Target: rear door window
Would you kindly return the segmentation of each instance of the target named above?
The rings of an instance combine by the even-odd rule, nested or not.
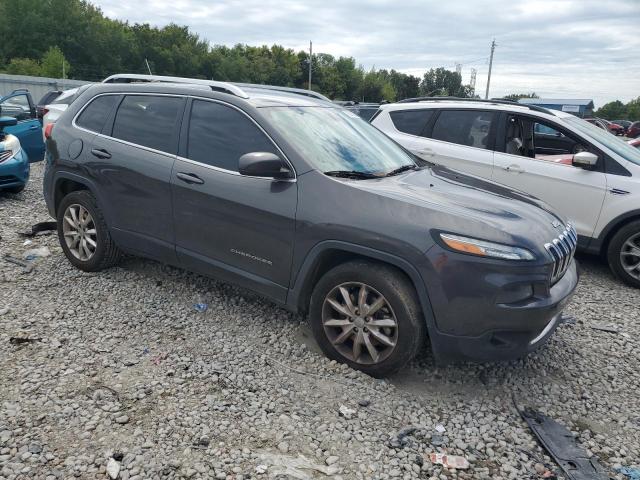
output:
[[[128,95],[123,100],[116,114],[112,135],[115,138],[164,152],[175,153],[177,149],[176,144],[177,118],[182,112],[183,98],[177,97],[138,95]]]
[[[404,133],[419,136],[428,122],[432,117],[434,111],[429,109],[421,109],[419,110],[402,110],[390,112],[390,116],[397,130]]]
[[[247,116],[233,108],[213,102],[194,100],[192,106],[188,137],[187,152],[187,158],[212,166],[227,170],[238,171],[238,160],[244,154],[254,152],[269,152],[278,154],[276,147],[264,133]]]
[[[434,139],[456,144],[483,149],[489,148],[489,141],[496,115],[492,112],[472,110],[442,110],[439,115],[433,127],[431,137]]]
[[[99,133],[101,132],[119,97],[116,95],[105,95],[94,98],[82,112],[76,121],[76,125],[87,130]]]

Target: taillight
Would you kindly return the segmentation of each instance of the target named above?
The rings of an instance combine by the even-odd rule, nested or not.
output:
[[[44,133],[45,139],[50,139],[51,137],[52,131],[55,124],[54,123],[51,123],[47,124],[44,130]]]

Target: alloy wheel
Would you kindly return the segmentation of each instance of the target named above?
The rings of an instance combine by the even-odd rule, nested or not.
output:
[[[91,259],[95,253],[97,246],[97,232],[93,217],[86,208],[79,204],[72,204],[65,210],[62,228],[65,242],[70,252],[78,259],[82,261],[87,261]]]
[[[342,356],[355,363],[372,365],[383,361],[394,351],[397,344],[398,336],[398,324],[397,319],[389,303],[382,294],[370,286],[359,282],[350,282],[336,286],[325,298],[322,309],[322,322],[325,333],[334,347]]]
[[[629,275],[636,279],[640,280],[640,233],[636,233],[627,239],[623,244],[620,251],[620,261],[623,268]]]

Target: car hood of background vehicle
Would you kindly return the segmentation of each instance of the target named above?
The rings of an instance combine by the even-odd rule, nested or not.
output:
[[[483,232],[477,232],[478,223],[504,234],[525,237],[540,237],[536,240],[549,241],[561,232],[552,225],[559,221],[564,227],[566,220],[554,213],[548,205],[534,197],[499,184],[439,166],[434,166],[372,181],[359,181],[355,182],[359,188],[400,201],[442,212],[443,217],[438,228],[446,229],[447,222],[457,226],[457,231],[471,235],[480,235],[489,231],[482,227]],[[493,235],[485,235],[483,238],[500,240]],[[467,219],[468,223],[459,223]]]

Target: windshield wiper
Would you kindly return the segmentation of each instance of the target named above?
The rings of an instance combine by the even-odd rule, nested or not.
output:
[[[338,170],[336,171],[330,171],[324,172],[325,175],[342,178],[367,179],[380,178],[382,175],[367,172],[357,171]]]
[[[405,171],[409,170],[418,169],[417,165],[413,164],[408,164],[393,170],[387,173],[385,176],[391,176],[399,174]]]

